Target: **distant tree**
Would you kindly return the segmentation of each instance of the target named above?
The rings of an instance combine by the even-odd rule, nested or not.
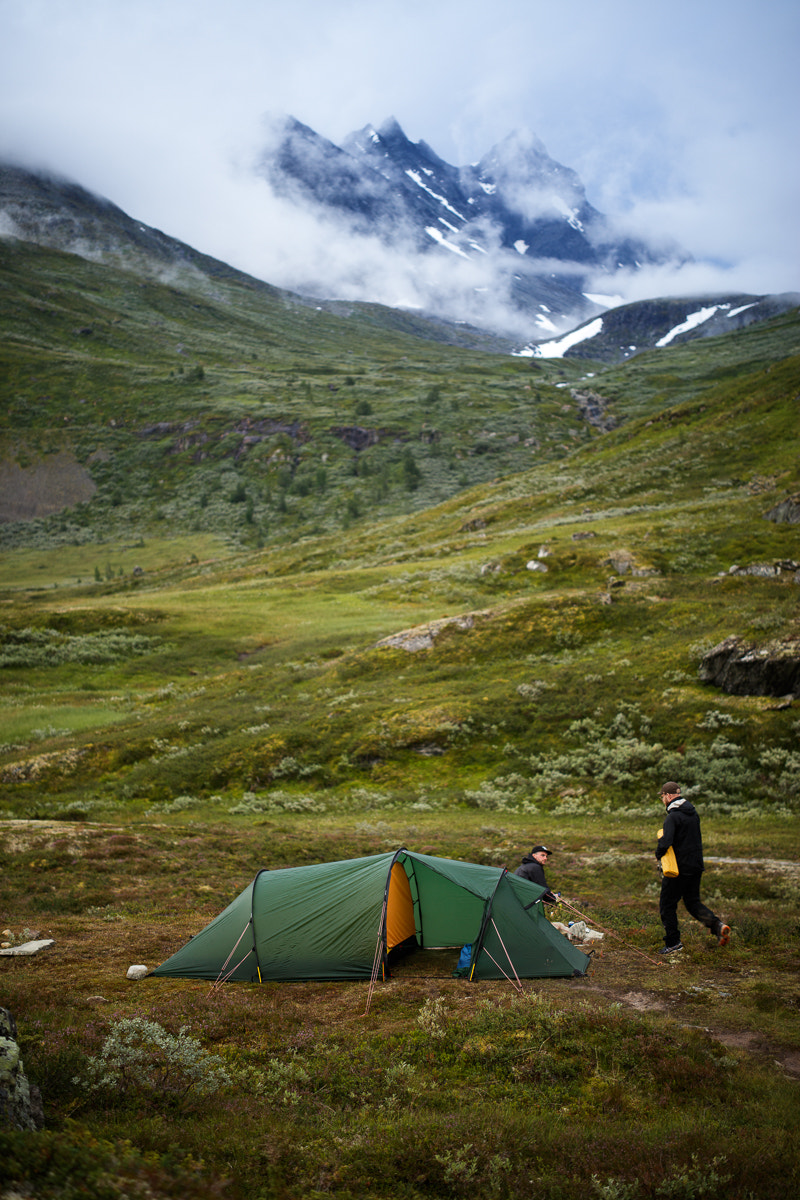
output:
[[[417,489],[422,478],[422,473],[414,458],[413,454],[410,448],[406,448],[404,452],[402,462],[403,482],[407,490],[412,491]]]

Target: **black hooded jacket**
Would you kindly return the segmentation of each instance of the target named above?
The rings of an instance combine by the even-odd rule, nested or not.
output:
[[[680,875],[700,874],[704,871],[703,851],[699,815],[690,801],[680,796],[667,805],[662,834],[657,843],[655,854],[659,860],[669,847],[673,846]]]
[[[542,899],[549,903],[557,903],[557,896],[550,890],[546,881],[543,865],[530,855],[525,855],[520,866],[513,872],[518,876],[533,882],[544,888],[548,888]]]
[[[516,875],[529,880],[543,887],[548,887],[545,876],[543,865],[530,855],[525,855],[520,866],[514,872]]]

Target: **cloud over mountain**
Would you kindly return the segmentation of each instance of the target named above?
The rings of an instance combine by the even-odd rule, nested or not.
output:
[[[473,165],[448,165],[425,141],[412,142],[393,117],[378,128],[369,125],[349,135],[339,147],[292,117],[275,117],[268,123],[254,173],[265,182],[265,204],[285,219],[290,212],[303,223],[306,240],[280,283],[296,290],[418,308],[446,318],[477,323],[501,333],[524,338],[569,327],[602,307],[587,292],[603,292],[596,282],[610,272],[685,260],[685,256],[650,247],[645,240],[616,235],[605,218],[590,205],[577,173],[552,159],[539,139],[526,130],[514,132]]]

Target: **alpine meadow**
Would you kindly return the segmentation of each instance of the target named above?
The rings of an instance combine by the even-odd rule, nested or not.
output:
[[[0,431],[0,925],[0,1004],[14,1016],[24,1073],[43,1099],[44,1127],[0,1130],[0,1197],[268,1200],[535,1196],[540,1200],[773,1200],[800,1194],[800,449],[800,319],[797,308],[716,337],[680,338],[617,363],[515,356],[502,337],[369,304],[310,301],[225,270],[151,271],[6,238],[0,244],[3,398]],[[459,947],[419,949],[380,978],[235,981],[126,976],[134,963],[154,971],[231,904],[259,871],[338,862],[397,851],[513,870],[538,841],[552,848],[547,881],[563,898],[546,919],[595,929],[587,973],[555,978],[455,977]],[[663,960],[655,848],[664,780],[677,780],[701,814],[706,861],[702,897],[732,928],[726,948],[681,909],[682,953]],[[32,956],[11,952],[36,938],[51,943]]]

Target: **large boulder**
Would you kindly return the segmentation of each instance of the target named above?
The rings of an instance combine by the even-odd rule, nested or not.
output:
[[[771,641],[758,646],[733,635],[716,646],[704,656],[697,672],[701,682],[710,683],[734,695],[800,696],[800,639],[790,638]]]
[[[796,524],[800,523],[800,493],[796,493],[785,498],[765,514],[767,519],[777,523],[781,523]]]
[[[9,1126],[22,1130],[37,1130],[43,1128],[44,1122],[41,1095],[37,1087],[29,1083],[23,1065],[17,1040],[17,1029],[12,1014],[0,1007],[0,1126]]]
[[[380,640],[375,644],[376,648],[400,648],[411,653],[432,648],[437,637],[443,630],[452,627],[466,632],[472,629],[476,619],[483,619],[491,615],[488,609],[434,620],[426,624],[404,630]]]

